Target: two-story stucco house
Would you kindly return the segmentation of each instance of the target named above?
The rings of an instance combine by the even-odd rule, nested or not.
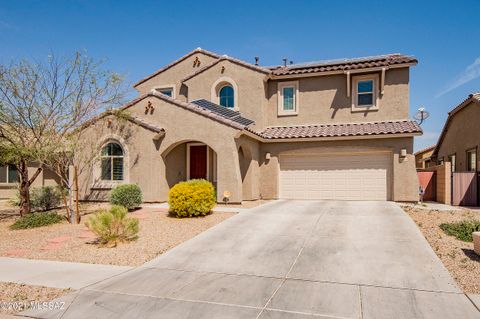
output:
[[[230,193],[230,202],[260,199],[324,199],[417,201],[418,183],[413,152],[413,137],[421,134],[421,129],[416,122],[409,120],[409,68],[418,62],[415,58],[399,54],[360,58],[266,67],[200,49],[196,49],[135,84],[140,96],[124,106],[123,110],[129,115],[127,119],[120,120],[108,112],[85,125],[85,139],[96,142],[101,152],[98,162],[92,164],[91,170],[81,175],[81,192],[84,199],[105,199],[110,189],[120,183],[137,183],[142,189],[145,201],[166,201],[169,189],[175,184],[186,179],[204,178],[214,182],[220,202],[226,192]]]

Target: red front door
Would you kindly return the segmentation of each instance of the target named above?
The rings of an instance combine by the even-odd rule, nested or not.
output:
[[[207,179],[207,145],[191,145],[190,148],[190,179]]]

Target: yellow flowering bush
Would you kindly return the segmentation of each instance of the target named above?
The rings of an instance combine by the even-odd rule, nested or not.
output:
[[[169,192],[168,204],[169,204],[171,214],[177,217],[189,217],[204,216],[210,213],[216,203],[216,198],[214,186],[209,181],[201,179],[196,179],[183,182],[181,182],[172,187]]]

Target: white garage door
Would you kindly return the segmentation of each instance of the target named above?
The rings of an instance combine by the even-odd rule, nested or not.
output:
[[[279,193],[281,199],[324,199],[347,200],[389,200],[389,188],[391,157],[389,153],[364,153],[356,155],[352,154],[346,155],[339,154],[327,155],[311,154],[305,155],[280,155],[280,170]]]

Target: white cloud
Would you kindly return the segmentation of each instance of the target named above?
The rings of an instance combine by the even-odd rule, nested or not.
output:
[[[460,86],[465,84],[479,77],[480,77],[480,57],[478,57],[471,65],[467,66],[465,70],[460,74],[449,84],[442,89],[436,96],[437,98],[455,89]]]

